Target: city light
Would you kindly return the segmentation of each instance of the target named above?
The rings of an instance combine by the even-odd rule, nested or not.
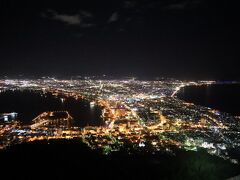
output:
[[[131,143],[132,147],[141,149],[150,148],[152,152],[157,151],[172,151],[171,147],[194,151],[204,148],[210,153],[225,159],[229,159],[233,162],[237,163],[236,159],[232,159],[228,154],[228,149],[240,147],[240,130],[236,128],[240,123],[239,119],[228,114],[206,107],[199,106],[185,102],[176,97],[176,94],[183,88],[190,85],[199,86],[204,85],[215,84],[215,81],[184,82],[178,81],[140,81],[136,80],[132,81],[118,80],[92,80],[90,77],[83,80],[58,80],[54,78],[46,80],[5,80],[4,86],[0,88],[1,92],[18,90],[21,91],[27,90],[39,92],[43,96],[48,93],[57,98],[63,103],[67,98],[73,98],[78,101],[84,100],[89,102],[89,108],[100,107],[102,111],[101,116],[104,120],[104,124],[100,126],[92,126],[78,127],[72,125],[73,118],[68,111],[55,111],[43,112],[35,117],[29,125],[22,126],[16,118],[18,114],[14,112],[0,114],[0,135],[3,140],[1,143],[0,148],[3,149],[13,143],[29,142],[46,139],[77,139],[84,142],[93,149],[102,149],[105,155],[118,150],[125,146],[126,142]]]

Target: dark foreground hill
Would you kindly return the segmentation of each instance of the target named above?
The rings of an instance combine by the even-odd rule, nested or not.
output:
[[[240,167],[222,159],[210,155],[205,152],[191,152],[177,151],[176,156],[159,153],[153,155],[144,153],[136,153],[133,155],[129,155],[125,152],[116,152],[110,155],[103,155],[99,152],[91,149],[81,142],[74,140],[54,140],[50,141],[38,141],[31,143],[16,145],[0,153],[1,167],[1,179],[27,179],[53,179],[136,179],[192,179],[196,180],[211,179],[226,179],[240,174]]]

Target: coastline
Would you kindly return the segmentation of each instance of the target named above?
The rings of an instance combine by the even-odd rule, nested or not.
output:
[[[240,87],[240,82],[215,82],[217,83],[205,84],[194,84],[182,86],[175,95],[175,97],[188,103],[192,103],[195,105],[201,106],[212,109],[213,110],[218,111],[222,113],[226,113],[230,114],[235,117],[238,118],[240,118],[240,112],[237,113],[239,114],[234,114],[237,112],[231,112],[223,111],[225,110],[217,107],[219,106],[218,104],[214,104],[214,102],[210,102],[212,101],[210,99],[208,103],[202,102],[201,103],[201,98],[198,103],[197,100],[193,98],[192,100],[191,97],[187,97],[188,96],[183,93],[185,92],[182,92],[188,88],[192,88],[194,89],[192,91],[196,91],[197,90],[193,88],[201,88],[202,88],[206,89],[207,92],[208,90],[208,89],[205,88],[212,88],[209,91],[211,91],[211,90],[214,91],[214,88],[219,88],[217,87],[223,88],[220,86],[225,86],[225,87],[229,85],[231,86],[235,86],[235,85]],[[206,95],[205,99],[208,98],[210,98]],[[188,89],[188,91],[192,92],[191,91],[191,90]],[[210,96],[215,94],[214,93],[210,95]],[[219,92],[218,90],[217,92]],[[191,96],[193,96],[192,94]],[[187,96],[185,97],[183,96]]]

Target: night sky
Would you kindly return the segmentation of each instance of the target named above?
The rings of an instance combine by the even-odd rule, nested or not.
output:
[[[43,1],[33,0],[29,1],[23,0],[0,0],[0,76],[11,75],[39,76],[48,75],[66,76],[77,75],[101,75],[155,77],[155,76],[191,79],[240,79],[240,72],[237,63],[239,59],[239,41],[238,20],[239,8],[233,1],[189,0],[178,1],[174,0],[93,0],[66,1],[54,0]]]

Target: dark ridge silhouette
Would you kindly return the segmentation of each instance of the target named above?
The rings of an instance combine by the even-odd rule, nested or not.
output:
[[[222,159],[209,155],[205,151],[193,152],[188,152],[177,150],[175,155],[171,155],[164,153],[160,153],[153,154],[149,153],[137,152],[129,155],[124,149],[118,152],[114,152],[109,155],[103,155],[100,150],[91,150],[89,147],[78,140],[51,140],[49,141],[39,141],[12,146],[6,150],[0,152],[1,166],[1,177],[7,177],[2,179],[72,179],[157,179],[192,179],[196,180],[211,179],[225,179],[236,176],[240,174],[240,167]]]

